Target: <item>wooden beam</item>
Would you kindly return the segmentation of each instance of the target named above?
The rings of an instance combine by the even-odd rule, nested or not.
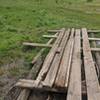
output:
[[[22,44],[26,46],[39,47],[47,47],[51,48],[53,46],[51,45],[45,44],[35,43],[31,43],[25,42]]]
[[[93,41],[100,41],[100,38],[90,38],[89,36],[88,40]],[[82,41],[82,38],[81,39]]]
[[[61,30],[49,30],[47,31],[53,33],[57,32],[61,32]]]
[[[95,57],[95,61],[97,65],[96,67],[97,67],[98,72],[99,84],[100,82],[100,53],[99,52],[95,52],[93,53]],[[95,49],[97,46],[96,42],[94,41],[92,41],[92,44]],[[89,34],[93,37],[94,37],[94,33]]]
[[[86,32],[91,33],[100,33],[100,30],[89,30]]]
[[[90,46],[88,38],[88,34],[86,28],[83,28],[82,30],[83,44],[83,48],[84,62],[84,66],[86,79],[87,93],[87,99],[90,100],[100,100],[100,86],[98,81],[98,77],[97,76],[95,67],[91,52]]]
[[[81,91],[82,93],[81,88],[81,49],[80,34],[80,30],[76,30],[75,35],[75,42],[73,55],[72,59],[72,63],[71,67],[72,65],[71,69],[70,74],[69,84],[67,98],[66,100],[82,100]]]
[[[48,38],[57,38],[57,36],[53,35],[43,35],[43,37]]]
[[[98,52],[100,52],[100,48],[91,48],[91,51]]]
[[[70,50],[68,63],[66,75],[65,83],[65,87],[68,87],[69,80],[70,74],[71,65],[72,61],[72,58],[74,46],[74,36],[72,36],[75,35],[75,33],[73,35],[73,33],[71,35],[71,45]],[[75,31],[74,29],[74,33]]]
[[[100,52],[100,48],[91,48],[89,49],[93,52]],[[80,49],[83,50],[83,48]]]
[[[41,86],[45,83],[42,81],[41,80],[40,86],[39,84],[37,88],[34,84],[37,84],[35,82],[37,81],[33,80],[21,79],[14,85],[17,87],[28,89],[34,90],[45,91],[51,92],[62,93],[66,93],[67,91],[66,87],[65,89],[59,89],[61,90],[54,88],[45,87]]]
[[[100,41],[100,38],[88,38],[89,40],[94,41]]]
[[[65,48],[62,59],[61,60],[60,65],[57,76],[56,75],[56,79],[54,85],[54,86],[60,88],[65,87],[65,81],[68,82],[65,80],[67,80],[66,76],[67,77],[69,78],[69,74],[68,73],[69,73],[69,69],[70,69],[69,63],[71,63],[70,58],[72,56],[74,41],[73,36],[74,38],[74,29],[71,30],[71,35],[65,47]],[[66,74],[67,73],[67,76]],[[68,85],[69,84],[67,84],[67,85]],[[67,86],[66,85],[66,87],[67,87]]]

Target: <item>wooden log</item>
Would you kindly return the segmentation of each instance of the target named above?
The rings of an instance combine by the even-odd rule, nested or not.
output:
[[[57,36],[53,35],[43,35],[43,37],[48,38],[57,38]]]
[[[73,41],[74,40],[73,37],[74,37],[74,29],[72,29],[72,31],[71,31],[71,36],[70,36],[70,39],[68,40],[67,44],[66,43],[65,50],[64,50],[64,53],[60,64],[60,68],[59,68],[58,74],[57,74],[56,79],[54,85],[55,87],[59,87],[59,88],[65,87],[65,80],[66,80],[66,76],[68,77],[69,76],[68,74],[66,75],[67,71],[69,70],[70,67],[70,65],[68,69],[68,63],[69,63],[69,60],[71,64],[70,58],[72,56],[72,51],[73,51],[73,44],[74,44],[74,41]],[[73,42],[73,43],[72,43]]]
[[[47,47],[51,48],[53,46],[51,45],[45,44],[35,43],[31,43],[25,42],[22,44],[26,46],[39,47]]]
[[[62,58],[64,51],[66,43],[67,43],[70,32],[70,29],[68,29],[65,33],[62,40],[60,45],[59,48],[60,53],[57,53],[54,58],[52,62],[51,66],[47,75],[44,81],[45,85],[45,86],[50,87],[52,87],[54,83],[57,73],[59,68],[60,62],[62,59]]]
[[[37,82],[36,86],[38,86],[39,82],[43,80],[45,77],[49,69],[54,57],[58,47],[61,42],[62,39],[65,31],[64,27],[61,32],[59,34],[57,39],[53,45],[49,53],[46,57],[42,68],[36,80]]]
[[[98,88],[100,88],[97,75],[96,72],[95,66],[93,60],[90,48],[90,46],[88,38],[88,34],[86,28],[83,28],[82,30],[83,44],[83,48],[84,60],[84,64],[86,79],[87,93],[87,99],[90,100],[99,100],[100,98],[100,89]]]
[[[72,60],[72,65],[70,66],[72,66],[70,74],[69,84],[67,98],[66,100],[82,100],[81,93],[81,54],[80,56],[81,52],[81,48],[80,37],[80,30],[77,29],[75,33],[75,42],[73,55]]]

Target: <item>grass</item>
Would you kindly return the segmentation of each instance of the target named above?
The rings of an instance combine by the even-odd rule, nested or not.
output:
[[[38,48],[27,51],[25,51],[23,45],[22,47],[22,43],[25,41],[36,42],[46,42],[47,40],[43,38],[42,37],[43,34],[47,34],[46,31],[46,30],[55,28],[70,27],[75,27],[77,28],[86,27],[90,29],[100,29],[100,1],[98,0],[93,0],[93,2],[87,3],[86,0],[58,0],[58,3],[56,3],[56,0],[11,0],[0,0],[0,66],[2,66],[2,64],[6,64],[12,61],[12,59],[24,59],[29,62],[36,54],[39,50]]]

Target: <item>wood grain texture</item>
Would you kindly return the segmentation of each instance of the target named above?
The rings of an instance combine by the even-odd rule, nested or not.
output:
[[[81,45],[80,40],[80,30],[77,29],[75,32],[75,42],[73,54],[71,67],[70,76],[68,90],[67,99],[65,100],[82,100],[81,97],[81,55],[80,57],[81,52],[81,48],[80,43]]]
[[[74,29],[72,29],[70,35],[71,33],[71,35],[65,47],[65,48],[62,59],[61,60],[60,67],[57,75],[56,78],[54,85],[55,87],[59,87],[62,88],[63,87],[64,88],[65,87],[66,75],[67,72],[69,68],[68,69],[68,64],[70,60],[70,54],[72,56],[71,52],[72,53],[73,45],[72,41],[73,43]],[[71,63],[71,62],[70,61],[70,63]]]
[[[100,88],[97,76],[95,67],[92,56],[90,48],[90,46],[88,38],[88,34],[86,28],[83,28],[82,31],[83,43],[83,47],[84,61],[84,65],[86,78],[87,92],[87,96],[88,100],[100,100]]]
[[[62,58],[65,48],[66,43],[67,43],[70,32],[69,28],[65,33],[62,40],[60,45],[58,49],[59,49],[60,52],[58,53],[56,53],[55,57],[51,65],[51,67],[44,81],[45,85],[51,87],[53,86],[55,80],[59,67],[59,66],[61,62]]]

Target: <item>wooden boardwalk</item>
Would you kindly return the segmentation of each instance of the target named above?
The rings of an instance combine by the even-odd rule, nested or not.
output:
[[[50,50],[42,64],[41,62],[40,64],[41,68],[35,80],[32,80],[32,71],[29,75],[28,79],[20,79],[15,85],[16,88],[20,87],[21,88],[20,92],[19,92],[15,94],[19,94],[11,99],[7,98],[4,99],[7,100],[100,100],[100,78],[99,80],[100,72],[100,57],[99,53],[100,49],[95,47],[96,43],[95,41],[100,41],[100,38],[90,37],[89,38],[87,34],[96,33],[96,30],[88,30],[85,28],[79,29],[71,28],[67,29],[63,28],[60,30],[49,30],[49,32],[53,32],[57,34],[53,35],[43,35],[43,37],[47,38],[51,38],[47,44],[33,43],[24,43],[24,45],[34,46],[43,47],[41,50],[32,62],[36,63],[43,52],[47,47],[51,49]],[[91,47],[91,44],[94,44],[95,48]],[[51,42],[55,41],[54,42],[54,43]]]

